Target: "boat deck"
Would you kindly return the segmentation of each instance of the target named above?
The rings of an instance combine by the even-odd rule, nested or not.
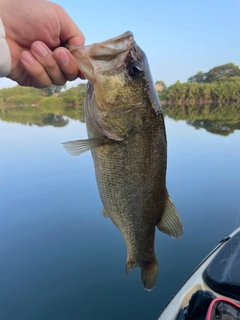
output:
[[[169,302],[159,316],[158,320],[175,320],[180,310],[187,306],[192,295],[194,293],[198,290],[209,290],[213,292],[217,297],[224,297],[210,288],[204,280],[203,274],[209,264],[227,242],[227,241],[231,241],[231,238],[240,231],[240,227],[234,231],[230,236],[223,239],[209,254],[199,265],[193,272],[176,294]],[[231,299],[236,303],[240,304],[240,300]]]

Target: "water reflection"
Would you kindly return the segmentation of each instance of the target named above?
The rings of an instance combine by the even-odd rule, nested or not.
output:
[[[45,118],[43,118],[42,124],[45,125],[53,125],[55,127],[59,127],[66,126],[69,122],[69,120],[64,118],[61,114],[55,114],[49,113],[51,114],[47,114]]]
[[[240,130],[240,105],[236,103],[231,104],[217,105],[170,105],[167,109],[167,113],[169,117],[178,120],[186,120],[187,124],[194,126],[197,129],[201,128],[205,128],[209,132],[221,135],[226,136],[234,132],[234,130]]]
[[[78,157],[71,157],[60,144],[65,141],[87,138],[86,125],[80,122],[80,110],[72,108],[42,108],[0,109],[0,116],[4,121],[0,120],[0,233],[1,237],[0,246],[0,319],[35,320],[56,320],[129,319],[156,319],[161,310],[196,266],[217,243],[240,223],[239,211],[240,169],[240,130],[227,137],[210,133],[205,130],[196,130],[184,121],[176,121],[166,116],[166,124],[168,140],[168,163],[167,182],[168,188],[181,216],[184,227],[184,237],[176,241],[160,232],[156,232],[156,252],[159,262],[159,276],[156,288],[150,292],[143,290],[139,280],[139,270],[135,270],[126,277],[125,271],[126,249],[119,231],[101,215],[102,206],[97,189],[92,160],[90,151]],[[41,119],[40,114],[68,115],[68,124],[56,130],[53,126],[45,125],[41,127],[17,124],[35,122]],[[35,112],[29,117],[28,112]]]
[[[36,107],[11,107],[0,107],[0,119],[6,122],[19,123],[25,125],[49,126],[60,127],[66,126],[70,121],[66,118],[82,121],[80,122],[85,122],[84,112],[83,107],[72,107],[58,106]]]
[[[240,105],[236,103],[231,104],[217,105],[175,105],[163,106],[163,110],[164,116],[168,115],[168,117],[177,120],[185,120],[187,124],[193,126],[197,129],[204,128],[209,132],[220,135],[226,136],[232,133],[236,130],[240,130]],[[81,122],[85,122],[84,111],[83,107],[50,106],[44,107],[0,107],[0,119],[7,122],[13,122],[28,125],[63,127],[68,125],[69,121],[67,118],[80,121]]]

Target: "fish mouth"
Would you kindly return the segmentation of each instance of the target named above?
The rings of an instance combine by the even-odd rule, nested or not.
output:
[[[101,72],[102,73],[105,71],[113,70],[120,67],[125,61],[130,50],[135,44],[133,33],[128,31],[121,35],[103,42],[97,43],[87,46],[80,46],[66,45],[76,60],[80,71],[90,82],[95,83],[96,79],[96,74]]]

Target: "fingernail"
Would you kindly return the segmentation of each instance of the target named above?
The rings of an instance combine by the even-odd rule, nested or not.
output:
[[[35,42],[32,46],[32,50],[38,55],[41,57],[46,57],[48,53],[48,50],[44,44],[39,42]]]
[[[32,64],[36,62],[34,61],[36,61],[30,53],[26,51],[27,52],[23,52],[21,57],[23,61],[27,63],[28,64]]]
[[[70,60],[66,52],[62,51],[60,51],[56,54],[58,62],[64,66],[67,66],[69,64]]]

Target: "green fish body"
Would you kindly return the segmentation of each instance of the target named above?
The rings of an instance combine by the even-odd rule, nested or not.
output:
[[[152,79],[146,56],[135,42],[131,32],[127,32],[120,36],[101,43],[86,47],[69,47],[78,62],[79,69],[89,81],[87,87],[85,101],[85,113],[89,140],[64,143],[65,147],[70,154],[77,155],[91,149],[99,192],[103,205],[103,215],[111,219],[121,233],[126,244],[128,253],[126,267],[127,273],[136,267],[140,267],[142,283],[145,289],[150,290],[156,285],[158,265],[154,250],[154,241],[156,227],[161,231],[173,237],[178,238],[183,234],[181,220],[173,203],[170,198],[166,187],[167,145],[164,121],[160,103]]]

